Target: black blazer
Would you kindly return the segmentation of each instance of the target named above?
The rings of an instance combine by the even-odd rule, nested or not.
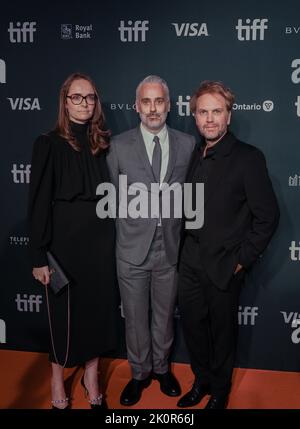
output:
[[[196,232],[202,252],[203,258],[201,262],[212,282],[221,289],[226,289],[238,262],[246,269],[250,267],[264,250],[268,244],[278,224],[279,218],[279,210],[277,201],[267,169],[264,155],[259,149],[251,145],[239,141],[229,132],[224,136],[215,156],[213,170],[204,184],[204,226]],[[200,148],[196,147],[193,153],[187,175],[186,182],[191,182],[197,164],[201,155]]]

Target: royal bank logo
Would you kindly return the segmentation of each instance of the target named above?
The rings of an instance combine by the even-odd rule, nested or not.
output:
[[[300,185],[300,175],[296,174],[293,176],[289,176],[288,182],[288,186],[291,187],[299,187]]]
[[[190,111],[190,102],[191,96],[189,95],[184,96],[180,95],[179,94],[176,104],[178,107],[178,115],[183,117],[184,116],[190,116],[191,112]]]
[[[4,60],[2,59],[0,59],[0,83],[6,83],[6,64]]]
[[[10,245],[13,246],[27,246],[29,242],[29,237],[23,236],[11,236],[9,237],[10,241]]]
[[[255,321],[258,315],[258,307],[254,307],[246,306],[245,307],[239,306],[238,315],[238,324],[242,326],[246,326],[249,325],[253,326],[255,325]]]
[[[243,24],[243,20],[239,18],[238,20],[238,24],[236,25],[237,35],[238,40],[243,41],[249,41],[264,40],[265,32],[268,28],[267,24],[269,20],[265,18],[261,19],[256,17],[252,22],[248,17]]]
[[[291,341],[295,344],[299,344],[300,342],[300,314],[296,312],[292,312],[280,311],[283,317],[284,323],[292,328]]]
[[[26,98],[21,97],[13,98],[8,97],[7,99],[9,102],[11,109],[15,111],[16,110],[21,110],[25,111],[34,110],[41,110],[39,99],[37,97],[33,98],[28,97]]]
[[[269,112],[273,111],[274,107],[274,102],[271,100],[266,100],[261,103],[257,103],[247,104],[246,103],[240,104],[234,103],[232,109],[233,110],[237,110],[256,111],[260,111]]]
[[[0,319],[0,343],[4,344],[5,342],[6,344],[6,325],[4,320],[2,319]]]
[[[140,20],[135,21],[129,20],[125,26],[125,20],[121,20],[120,25],[118,29],[120,34],[120,38],[121,42],[145,42],[146,40],[146,33],[149,29],[149,21],[147,20],[142,21]]]
[[[298,242],[298,246],[296,246],[296,241],[292,241],[291,244],[290,248],[289,246],[290,254],[290,259],[293,261],[300,261],[300,242]]]
[[[61,24],[61,39],[66,40],[72,39],[73,38],[72,31],[72,24]]]
[[[9,39],[11,43],[33,43],[34,41],[34,34],[36,31],[36,22],[17,22],[15,25],[12,21],[11,23],[10,21],[8,31],[9,35]]]
[[[91,39],[92,37],[93,29],[93,25],[91,24],[87,25],[75,24],[62,24],[61,27],[61,37],[63,40],[67,40],[75,38],[76,39]]]
[[[13,176],[13,182],[16,184],[30,184],[30,180],[31,164],[18,164],[13,164],[13,168],[12,168],[11,172]]]
[[[174,27],[175,31],[177,37],[192,37],[209,36],[208,31],[207,24],[205,23],[200,23],[194,22],[196,23],[171,23]]]
[[[111,103],[110,105],[110,109],[116,111],[114,110],[127,111],[131,111],[136,110],[136,106],[134,102],[134,104],[126,103],[120,103],[114,104],[116,103]]]
[[[40,310],[42,302],[42,295],[34,295],[32,294],[28,296],[28,294],[17,294],[16,297],[15,301],[17,306],[17,311],[22,312],[40,312]]]

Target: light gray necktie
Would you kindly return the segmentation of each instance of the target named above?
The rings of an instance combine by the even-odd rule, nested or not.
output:
[[[156,182],[159,183],[160,183],[161,162],[162,154],[162,153],[159,139],[158,135],[154,136],[153,141],[155,145],[154,147],[152,161],[152,168]]]

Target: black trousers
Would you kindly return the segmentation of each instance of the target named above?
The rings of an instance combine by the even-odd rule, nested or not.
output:
[[[199,245],[192,237],[187,236],[182,251],[179,269],[179,283],[178,288],[179,302],[183,331],[190,358],[192,371],[195,375],[195,382],[200,385],[205,385],[209,387],[211,394],[218,395],[228,394],[231,387],[231,379],[234,365],[238,330],[238,307],[240,290],[244,280],[244,269],[233,276],[226,290],[220,290],[210,281],[203,266],[201,264],[201,253]]]

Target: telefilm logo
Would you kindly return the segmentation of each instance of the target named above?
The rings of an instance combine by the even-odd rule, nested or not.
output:
[[[246,306],[245,307],[239,306],[238,317],[238,324],[242,326],[245,326],[249,325],[254,326],[255,324],[255,320],[258,315],[258,307],[254,307]]]
[[[178,107],[178,115],[182,117],[186,116],[190,116],[191,112],[190,111],[190,101],[191,97],[190,95],[186,95],[184,98],[182,95],[179,95],[176,104]]]
[[[0,83],[4,83],[5,85],[6,81],[6,64],[4,60],[2,59],[0,59]]]
[[[118,29],[120,33],[120,38],[121,42],[145,42],[146,40],[146,33],[149,29],[149,22],[148,20],[140,21],[142,20],[137,20],[135,21],[129,20],[125,26],[125,20],[121,20],[120,25]]]
[[[21,110],[26,111],[31,110],[41,110],[39,99],[37,97],[33,98],[28,98],[30,97],[24,98],[21,97],[13,98],[8,97],[7,100],[9,101],[11,109],[14,111],[17,110]]]
[[[243,24],[243,19],[239,18],[237,26],[235,27],[237,31],[237,37],[239,41],[249,41],[264,40],[265,30],[269,29],[268,28],[267,24],[269,19],[263,18],[256,18],[252,21],[248,17]]]
[[[290,326],[293,330],[292,334],[291,335],[291,339],[294,344],[296,344],[300,343],[300,314],[296,312],[292,312],[280,311],[283,317],[285,325],[290,325]]]
[[[30,184],[30,180],[31,164],[19,164],[19,168],[17,164],[13,164],[13,168],[12,168],[11,172],[13,176],[13,182],[17,184]]]
[[[5,342],[6,344],[6,325],[4,320],[2,319],[0,319],[0,343],[4,344]]]
[[[296,174],[293,176],[289,176],[288,182],[288,186],[291,187],[299,187],[300,185],[300,175]]]
[[[10,236],[10,245],[13,246],[27,246],[29,242],[29,237],[23,236]]]
[[[233,110],[237,110],[256,111],[260,111],[269,112],[273,111],[274,107],[274,102],[270,100],[266,100],[259,104],[260,103],[244,104],[246,103],[240,104],[234,103],[232,109]]]
[[[27,294],[17,294],[16,297],[15,301],[17,305],[17,311],[22,312],[40,312],[40,307],[42,303],[42,295],[34,295],[32,294],[28,296]]]
[[[177,37],[192,37],[209,36],[208,31],[207,24],[205,23],[199,23],[196,22],[192,23],[173,23],[170,25],[174,26],[175,32]]]
[[[8,31],[9,35],[9,39],[11,43],[33,43],[34,39],[34,34],[36,31],[36,22],[17,22],[15,25],[12,21],[11,23],[10,21]]]
[[[74,39],[73,38],[73,34],[75,39],[90,39],[92,38],[93,26],[92,24],[87,25],[75,24],[61,24],[61,39],[66,40]]]
[[[292,241],[291,244],[290,248],[289,246],[290,254],[290,259],[293,261],[300,261],[300,246],[300,242],[297,243],[299,244],[297,247],[296,245],[296,241]]]

